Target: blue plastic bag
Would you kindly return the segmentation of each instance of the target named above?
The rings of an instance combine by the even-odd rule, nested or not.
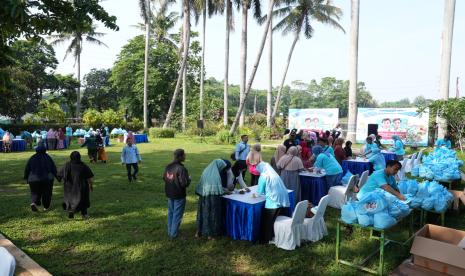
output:
[[[364,214],[357,213],[358,224],[359,224],[366,227],[369,226],[373,225],[373,217],[372,215]]]
[[[382,211],[387,208],[387,202],[384,195],[384,191],[378,190],[373,191],[373,192],[365,194],[359,201],[357,205],[358,205],[356,212],[362,214],[374,214]]]
[[[341,183],[345,186],[347,186],[349,182],[350,178],[354,175],[349,171],[347,171],[347,172],[341,180]]]
[[[357,220],[357,215],[355,211],[355,203],[353,202],[349,202],[342,206],[341,211],[341,220],[348,224],[357,223],[358,219]]]
[[[388,214],[388,213],[384,211],[382,212],[381,212],[374,214],[374,227],[380,229],[386,229],[396,224],[396,219]]]

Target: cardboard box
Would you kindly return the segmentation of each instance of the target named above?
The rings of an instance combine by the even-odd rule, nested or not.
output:
[[[413,263],[411,258],[410,258],[406,260],[388,275],[393,276],[443,276],[447,274],[445,274],[428,269],[418,266]]]
[[[415,236],[410,253],[413,255],[414,264],[426,268],[450,275],[465,275],[465,250],[459,247],[458,245],[465,237],[465,231],[461,231],[435,225],[427,224],[415,234]]]

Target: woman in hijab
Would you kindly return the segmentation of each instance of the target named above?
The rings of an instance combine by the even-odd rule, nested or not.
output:
[[[197,219],[196,223],[197,227],[196,237],[206,236],[211,239],[222,234],[223,228],[223,210],[221,197],[224,193],[222,175],[227,169],[228,165],[223,159],[215,159],[205,168],[201,176],[199,183],[196,188],[196,193],[199,197],[198,204]]]
[[[93,191],[93,185],[92,185],[94,174],[88,166],[81,161],[81,154],[77,151],[73,151],[70,155],[70,161],[66,163],[64,167],[58,172],[58,180],[63,180],[64,192],[63,209],[68,212],[68,217],[73,219],[76,212],[80,212],[83,219],[87,219],[88,215],[87,210],[90,206],[90,191]]]
[[[3,149],[5,153],[13,151],[12,150],[12,136],[10,132],[9,131],[5,131],[3,137],[2,136],[3,145]]]
[[[65,148],[64,144],[64,140],[66,139],[65,135],[62,129],[60,128],[59,127],[57,134],[58,137],[57,142],[58,140],[57,145],[57,149],[63,149]]]
[[[261,162],[257,167],[257,169],[260,173],[258,188],[257,193],[264,195],[266,199],[265,204],[265,208],[262,212],[260,243],[268,243],[274,236],[274,223],[277,217],[283,209],[289,207],[290,205],[288,192],[281,178],[267,162]]]
[[[282,157],[286,154],[286,148],[284,145],[280,144],[281,145],[278,145],[273,157],[272,158],[270,164],[273,168],[277,172],[279,173],[279,169],[277,168],[277,164]]]
[[[395,152],[397,157],[397,161],[402,161],[403,159],[404,153],[405,155],[404,145],[400,137],[396,135],[393,135],[392,138],[394,141],[393,147],[389,149],[391,150],[389,151]]]
[[[346,158],[346,153],[343,148],[342,146],[344,142],[344,139],[342,138],[337,138],[334,143],[334,147],[335,157],[338,162],[338,163],[342,165],[343,160],[347,159]]]
[[[256,165],[257,165],[262,161],[261,150],[261,145],[259,144],[254,144],[246,159],[246,163],[249,171],[251,175],[251,186],[254,186],[258,184],[259,173],[256,169]]]
[[[370,154],[367,156],[369,161],[373,164],[373,167],[375,171],[385,169],[386,167],[386,162],[384,156],[378,148],[373,148]]]
[[[97,144],[96,139],[92,132],[91,132],[90,136],[86,138],[84,143],[80,146],[82,147],[87,146],[88,153],[88,157],[89,157],[91,164],[92,162],[96,163],[97,161]]]
[[[57,176],[57,170],[55,164],[50,156],[46,153],[46,149],[43,145],[36,147],[36,153],[29,160],[25,168],[24,178],[28,183],[30,187],[31,197],[31,210],[36,213],[38,210],[37,206],[43,205],[45,211],[47,211],[50,207],[52,196],[54,178]]]
[[[304,133],[303,138],[303,139],[300,144],[301,149],[300,152],[300,156],[302,161],[305,168],[307,168],[311,167],[311,164],[310,159],[311,155],[310,151],[309,142],[311,142],[313,141],[309,139],[309,137],[308,133]]]
[[[96,138],[97,150],[98,156],[98,160],[104,162],[102,163],[106,163],[108,159],[107,155],[105,150],[104,141],[100,133],[101,132],[97,132]]]
[[[300,181],[299,172],[305,169],[304,168],[302,161],[298,155],[298,150],[295,146],[288,149],[287,154],[281,158],[276,167],[281,170],[280,176],[285,185],[287,189],[294,190],[296,195],[295,197],[296,203],[300,201]]]
[[[50,128],[46,135],[47,146],[48,150],[55,150],[57,145],[57,135],[56,131],[52,128]]]
[[[327,184],[328,189],[333,186],[339,185],[340,181],[342,177],[342,173],[343,171],[341,166],[334,157],[330,154],[325,152],[321,146],[317,145],[312,148],[313,155],[317,158],[315,162],[314,167],[324,169],[326,173],[325,179]]]

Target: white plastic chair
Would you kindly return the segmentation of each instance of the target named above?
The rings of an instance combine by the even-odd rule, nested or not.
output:
[[[275,237],[273,243],[279,248],[287,250],[294,250],[296,246],[300,246],[301,241],[302,237],[303,227],[303,223],[308,205],[308,201],[306,200],[297,203],[292,218],[285,216],[278,216],[275,221],[274,225],[274,229]]]
[[[366,182],[367,182],[369,174],[369,170],[365,170],[367,171],[364,171],[361,175],[360,179],[357,186],[360,190]]]
[[[417,155],[417,156],[414,161],[413,167],[412,168],[420,164],[421,164],[423,153],[424,155],[424,149],[422,149]]]
[[[16,263],[15,259],[4,247],[0,247],[0,275],[13,276],[15,271]]]
[[[400,181],[405,179],[405,171],[407,163],[409,160],[410,159],[405,159],[401,161],[402,168],[399,170],[395,177],[397,181]]]
[[[356,175],[352,175],[347,186],[338,185],[336,186],[331,187],[328,193],[330,197],[329,204],[329,206],[337,209],[341,209],[344,204],[346,203],[349,198],[353,197],[354,191],[353,191],[355,186],[358,181],[358,176]],[[316,214],[316,212],[312,211],[312,212]]]
[[[315,242],[321,240],[324,236],[328,234],[327,228],[324,220],[324,216],[327,206],[330,201],[330,195],[327,195],[320,199],[316,215],[311,218],[305,218],[303,224],[303,229],[304,233],[303,235],[303,239],[308,241]]]
[[[418,153],[414,153],[411,157],[410,159],[406,159],[409,161],[406,163],[405,170],[406,173],[410,173],[414,165],[415,160],[417,155],[418,155]]]

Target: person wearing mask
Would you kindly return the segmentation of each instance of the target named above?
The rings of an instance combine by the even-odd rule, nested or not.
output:
[[[392,136],[393,142],[393,147],[391,148],[390,149],[391,152],[395,152],[396,154],[396,160],[398,161],[402,161],[403,159],[404,153],[405,155],[404,145],[400,137],[396,135],[394,135]]]
[[[188,171],[183,164],[186,159],[186,155],[184,149],[176,149],[173,154],[174,156],[174,160],[166,166],[163,176],[163,179],[165,183],[165,193],[168,200],[168,236],[173,239],[177,238],[179,229],[184,213],[186,202],[186,188],[190,185],[191,181]]]
[[[367,181],[360,190],[357,194],[357,198],[360,199],[365,195],[370,192],[374,191],[375,189],[380,188],[392,194],[401,200],[405,200],[405,197],[399,192],[396,181],[394,177],[402,167],[401,163],[396,160],[389,160],[386,164],[386,168],[373,172],[369,177]]]
[[[128,181],[131,182],[137,179],[137,174],[139,170],[138,166],[141,162],[141,157],[138,150],[137,146],[133,143],[132,138],[128,137],[126,141],[126,144],[123,149],[121,155],[121,160],[122,164],[126,166],[127,172]],[[132,169],[133,167],[134,171],[132,173]]]
[[[64,210],[68,212],[68,216],[70,219],[74,218],[74,213],[80,212],[83,219],[88,219],[88,209],[90,206],[90,192],[93,191],[93,180],[94,174],[88,166],[81,161],[81,154],[77,151],[73,151],[70,155],[70,159],[58,173],[58,180],[63,181],[64,191],[64,197],[62,206]]]
[[[302,161],[298,155],[298,151],[297,147],[291,147],[287,152],[287,154],[282,157],[277,164],[277,166],[280,171],[280,176],[287,189],[294,190],[295,192],[295,200],[296,200],[295,204],[300,201],[301,189],[299,173],[304,170],[304,167]]]
[[[46,211],[50,208],[53,190],[53,182],[57,175],[57,170],[54,162],[50,156],[46,152],[46,148],[41,145],[36,147],[36,152],[27,162],[24,173],[24,178],[27,182],[29,184],[31,196],[31,202],[30,207],[33,212],[38,212],[38,206],[43,205],[44,211]]]
[[[256,166],[262,161],[261,150],[261,145],[259,144],[254,144],[251,151],[249,153],[246,160],[247,167],[251,176],[251,186],[254,186],[258,184],[259,173],[256,169]]]
[[[313,147],[312,150],[313,154],[316,158],[314,167],[309,170],[314,172],[315,168],[324,169],[326,174],[325,178],[328,189],[333,186],[339,185],[341,180],[343,171],[341,166],[334,157],[334,156],[324,151],[322,147],[318,145]]]
[[[241,137],[241,141],[236,145],[235,150],[231,157],[231,159],[235,160],[235,162],[233,166],[232,167],[232,171],[234,175],[235,178],[234,183],[239,183],[242,188],[247,188],[247,184],[246,186],[244,179],[245,177],[245,173],[247,169],[247,165],[246,160],[250,150],[250,146],[246,143],[248,143],[248,136],[246,135],[242,135]]]

